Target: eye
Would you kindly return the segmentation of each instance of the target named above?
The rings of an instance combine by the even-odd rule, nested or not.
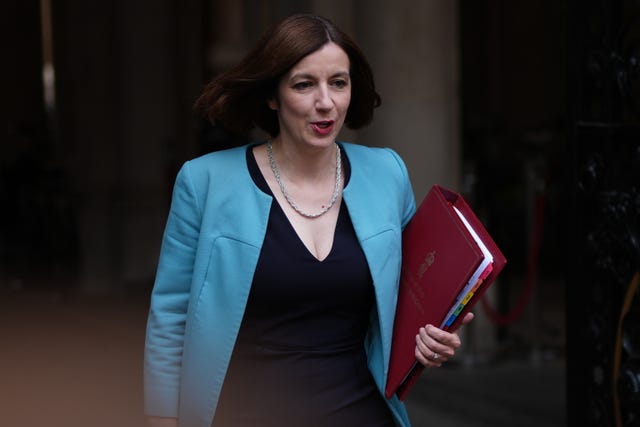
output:
[[[332,81],[333,86],[334,86],[340,89],[343,89],[349,86],[349,81],[346,79],[336,79]]]
[[[294,84],[293,87],[296,90],[304,90],[309,88],[314,84],[310,81],[301,81]]]

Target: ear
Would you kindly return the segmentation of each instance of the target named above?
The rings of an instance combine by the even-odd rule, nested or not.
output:
[[[278,110],[278,104],[276,99],[274,98],[276,97],[272,97],[267,100],[267,104],[270,109],[276,111]]]

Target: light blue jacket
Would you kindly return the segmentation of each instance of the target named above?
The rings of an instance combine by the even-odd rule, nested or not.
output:
[[[254,273],[265,235],[272,199],[256,187],[246,168],[246,146],[209,154],[185,163],[176,179],[170,211],[164,235],[148,320],[145,353],[145,411],[149,415],[179,418],[181,427],[209,427],[213,417],[237,334],[242,320]],[[415,201],[405,165],[394,151],[343,143],[343,148],[351,164],[351,178],[342,195],[372,275],[376,298],[365,343],[369,367],[382,395],[387,373],[401,262],[401,232],[415,211]],[[403,404],[395,397],[387,401],[399,426],[409,427],[409,420]]]

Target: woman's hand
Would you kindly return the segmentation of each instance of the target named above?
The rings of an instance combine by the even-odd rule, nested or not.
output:
[[[161,417],[147,417],[147,427],[178,427],[178,423],[177,418]]]
[[[416,338],[415,358],[426,367],[439,367],[445,362],[449,360],[455,355],[455,351],[460,347],[461,341],[458,334],[459,328],[455,331],[450,333],[442,330],[432,325],[427,325],[421,328]],[[472,321],[474,317],[473,313],[467,313],[461,323],[460,327]]]

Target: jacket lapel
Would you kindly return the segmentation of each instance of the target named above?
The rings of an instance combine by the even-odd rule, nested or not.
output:
[[[399,268],[400,270],[401,233],[400,226],[390,219],[391,214],[387,203],[381,202],[379,197],[376,201],[376,182],[375,178],[366,173],[361,172],[364,168],[358,162],[357,153],[350,153],[348,149],[349,158],[353,165],[350,180],[343,193],[343,199],[347,207],[358,239],[365,255],[372,276],[376,299],[377,316],[372,317],[378,321],[381,348],[383,365],[379,368],[384,377],[376,379],[383,382],[386,377],[390,353],[390,349],[397,297]]]

